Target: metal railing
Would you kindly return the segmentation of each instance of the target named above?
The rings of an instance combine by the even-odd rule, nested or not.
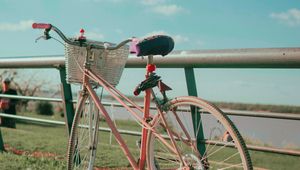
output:
[[[166,57],[155,57],[155,62],[159,68],[183,68],[185,69],[189,95],[197,96],[197,92],[193,68],[285,68],[300,69],[300,48],[268,48],[266,49],[241,49],[219,50],[184,51],[176,51]],[[59,68],[61,79],[63,86],[63,94],[62,99],[55,99],[19,96],[1,96],[6,97],[10,97],[29,100],[43,100],[55,102],[63,102],[67,118],[67,123],[45,120],[41,120],[34,118],[26,118],[21,116],[9,116],[18,119],[21,119],[29,121],[37,121],[62,125],[66,125],[69,127],[73,117],[72,116],[73,112],[71,108],[73,103],[72,97],[70,93],[70,87],[67,86],[65,80],[65,74],[64,65],[65,60],[63,56],[58,55],[54,56],[43,56],[27,57],[5,58],[0,58],[0,68]],[[225,111],[228,115],[239,116],[259,117],[294,120],[300,120],[300,116],[291,114],[281,114],[261,113],[245,111]],[[299,151],[294,151],[283,149],[270,148],[266,147],[248,146],[251,149],[255,150],[300,156]],[[126,64],[126,68],[143,68],[146,64],[146,60],[137,57],[135,58],[129,58]],[[0,112],[0,116],[4,116],[9,117],[8,115],[2,114]],[[136,132],[132,132],[133,135],[137,135]],[[111,103],[105,103],[109,105]],[[114,106],[118,106],[116,103]]]
[[[300,115],[296,115],[290,114],[286,115],[278,113],[273,113],[269,115],[271,113],[266,113],[250,112],[246,114],[244,112],[246,111],[231,110],[229,111],[223,110],[226,115],[239,116],[255,117],[274,118],[274,115],[279,114],[279,116],[275,116],[276,120],[277,119],[300,120]],[[300,156],[300,151],[288,149],[283,149],[270,147],[247,145],[247,149],[252,150],[273,153],[296,156]],[[3,113],[0,113],[0,117],[4,117],[11,118],[18,120],[27,121],[31,122],[55,125],[61,125],[65,126],[66,122],[61,121],[49,120],[37,118],[29,117],[25,116],[11,115]],[[57,102],[61,102],[64,100],[56,98],[55,99],[51,98],[39,97],[18,96],[12,95],[0,95],[0,97],[28,100],[40,101]],[[122,134],[137,136],[141,136],[141,132],[131,131],[130,130],[118,129],[121,135]],[[106,106],[122,107],[123,106],[117,103],[104,102],[103,105]],[[104,127],[99,127],[100,132],[101,131],[108,132],[112,133],[111,129]],[[208,141],[207,144],[215,144],[214,141]],[[154,107],[150,109],[155,109]],[[75,102],[77,101],[72,101]]]
[[[176,51],[165,57],[155,57],[155,62],[158,67],[165,68],[284,68],[288,69],[295,68],[300,68],[300,48],[254,48],[252,49],[236,49],[214,50],[180,51]],[[53,68],[64,67],[65,63],[65,59],[63,55],[49,55],[45,56],[36,56],[8,58],[0,58],[0,68]],[[145,67],[147,60],[139,57],[132,57],[134,58],[129,58],[126,64],[126,68],[141,68]]]

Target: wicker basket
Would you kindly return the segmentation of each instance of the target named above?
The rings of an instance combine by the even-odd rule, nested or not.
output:
[[[101,50],[97,49],[91,49],[90,54],[88,60],[90,64],[90,68],[93,73],[102,77],[111,84],[115,86],[118,84],[128,57],[129,51],[129,47],[126,45],[116,50],[110,51]],[[82,83],[84,63],[87,53],[87,49],[84,47],[80,47],[66,44],[65,53],[66,58],[67,82],[70,83]],[[88,43],[103,45],[103,43],[94,41],[88,41]],[[98,83],[92,81],[94,85]]]

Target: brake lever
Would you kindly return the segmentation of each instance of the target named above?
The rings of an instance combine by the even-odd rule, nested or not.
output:
[[[44,34],[43,36],[41,36],[35,39],[35,43],[38,43],[36,42],[42,38],[45,39],[45,38]]]
[[[42,39],[47,40],[52,38],[52,37],[48,35],[49,36],[43,35],[35,39],[35,43],[37,43],[38,40]]]
[[[45,40],[48,40],[52,38],[49,34],[49,33],[51,29],[45,29],[44,33],[45,34],[41,36],[36,39],[35,42],[38,43],[36,42],[42,38]]]

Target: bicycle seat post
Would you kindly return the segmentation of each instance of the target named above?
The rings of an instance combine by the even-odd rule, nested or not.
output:
[[[144,169],[145,165],[146,157],[146,148],[147,136],[148,130],[144,128],[142,130],[141,145],[141,150],[139,160],[139,167],[140,169]],[[144,103],[143,118],[145,121],[149,120],[150,115],[150,111],[151,93],[151,89],[147,89],[145,90]],[[146,79],[151,76],[149,75],[156,69],[152,69],[149,67],[153,65],[153,55],[149,55],[147,59],[146,73],[145,78],[146,76]]]
[[[156,70],[156,67],[154,63],[153,65],[154,61],[153,63],[154,58],[153,55],[149,55],[147,61],[146,72],[147,70],[146,77],[147,79],[150,75],[152,73]]]
[[[153,55],[149,55],[147,60],[147,64],[153,64]]]

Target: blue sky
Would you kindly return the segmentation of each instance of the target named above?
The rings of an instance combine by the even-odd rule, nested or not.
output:
[[[248,48],[285,47],[300,47],[300,1],[276,0],[251,0],[246,1],[230,0],[193,0],[188,1],[178,0],[56,0],[47,1],[29,0],[24,1],[16,0],[0,0],[0,35],[2,40],[0,50],[0,57],[45,55],[52,54],[63,54],[63,47],[54,41],[34,43],[34,39],[42,33],[31,29],[31,22],[48,22],[60,28],[69,36],[76,36],[80,28],[85,28],[87,37],[95,40],[117,42],[125,38],[134,36],[141,37],[152,34],[167,34],[172,36],[176,43],[175,50]],[[210,100],[219,101],[284,104],[300,105],[300,94],[295,92],[299,91],[300,83],[300,70],[293,70],[235,69],[197,69],[196,72],[199,95]],[[163,70],[158,72],[166,78],[166,82],[173,85],[176,91],[175,95],[185,95],[186,91],[183,77],[178,79],[169,75],[184,75],[182,70]],[[130,75],[143,76],[134,69],[126,70],[119,87],[123,89],[129,86]],[[125,90],[126,94],[130,92],[131,87]],[[137,78],[133,83],[139,83]],[[135,85],[131,85],[133,89]]]

